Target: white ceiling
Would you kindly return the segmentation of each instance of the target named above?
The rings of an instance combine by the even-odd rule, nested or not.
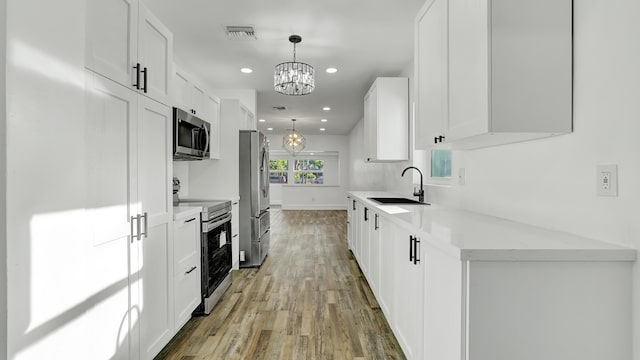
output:
[[[267,121],[259,124],[259,129],[265,133],[268,126],[274,128],[273,133],[281,133],[291,127],[291,118],[297,118],[296,128],[304,134],[347,134],[363,114],[363,96],[375,78],[381,76],[396,76],[411,61],[413,53],[413,20],[424,0],[225,0],[145,0],[153,12],[173,31],[176,62],[196,74],[212,88],[229,89],[257,89],[257,117]],[[292,60],[293,46],[287,39],[292,33],[302,36],[302,43],[297,45],[297,60],[314,66],[316,73],[316,90],[307,96],[286,96],[273,92],[273,68],[278,63]],[[257,41],[230,40],[224,31],[227,25],[250,25],[255,27]],[[252,75],[239,72],[242,66],[254,69]],[[338,73],[330,75],[325,72],[327,67],[337,67]],[[287,106],[287,111],[275,111],[272,106]],[[333,109],[327,112],[321,109],[327,105]],[[325,132],[319,131],[321,127],[327,128]],[[328,119],[326,123],[319,122],[324,118]]]

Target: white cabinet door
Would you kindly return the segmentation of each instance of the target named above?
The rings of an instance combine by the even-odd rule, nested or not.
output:
[[[391,324],[395,316],[394,307],[394,298],[395,294],[394,279],[395,274],[394,261],[394,249],[397,227],[392,223],[381,218],[379,224],[380,264],[379,262],[380,274],[380,280],[377,294],[377,298],[383,312]]]
[[[232,269],[236,270],[239,269],[239,208],[239,201],[235,200],[232,204]]]
[[[355,201],[349,196],[347,196],[347,235],[348,249],[354,252],[353,242],[354,220],[354,205]]]
[[[359,263],[361,260],[361,256],[360,252],[361,246],[361,234],[364,222],[362,216],[363,211],[362,210],[362,205],[356,201],[355,204],[355,210],[353,211],[354,219],[353,217],[354,229],[354,256]]]
[[[172,90],[173,94],[172,98],[175,106],[183,110],[188,112],[192,109],[191,104],[191,84],[189,78],[189,76],[176,66],[174,66],[174,70]]]
[[[360,267],[366,278],[370,282],[369,278],[370,252],[370,241],[369,237],[370,233],[370,225],[372,221],[372,214],[371,210],[367,206],[363,205],[363,210],[362,225],[360,233],[360,254],[359,261]]]
[[[380,238],[381,233],[380,228],[382,220],[379,214],[372,212],[369,222],[369,236],[368,240],[369,244],[369,282],[374,294],[379,294],[380,288],[381,257]]]
[[[367,162],[377,159],[376,129],[377,123],[377,99],[376,84],[374,83],[365,96],[364,101],[364,121],[363,125],[364,135],[364,157]]]
[[[171,124],[172,114],[170,108],[146,97],[140,97],[137,135],[138,169],[137,173],[138,195],[137,201],[140,214],[146,214],[146,220],[142,221],[142,232],[146,234],[139,242],[140,250],[137,261],[139,301],[137,305],[140,312],[140,355],[143,360],[153,358],[173,336],[173,275],[171,267],[173,261],[172,230],[172,198],[169,186],[172,174],[171,151]]]
[[[488,76],[489,62],[488,5],[487,0],[474,0],[472,1],[451,1],[449,5],[449,115],[449,126],[446,130],[446,140],[450,141],[488,132],[489,100],[489,80]]]
[[[84,285],[90,294],[106,294],[87,312],[88,320],[88,331],[92,336],[87,337],[93,358],[130,359],[135,339],[130,336],[131,332],[130,325],[135,322],[138,316],[131,304],[129,293],[129,249],[132,233],[136,231],[130,221],[131,216],[135,216],[136,206],[130,203],[129,194],[135,195],[137,189],[130,181],[130,173],[129,164],[135,164],[136,160],[129,151],[134,145],[134,140],[128,135],[135,132],[137,113],[137,94],[114,82],[91,72],[87,71],[87,92],[86,143],[92,145],[87,147],[87,158],[88,170],[85,182],[89,183],[87,198],[88,230],[87,238],[92,247],[86,262],[91,267],[81,270],[89,272],[87,278],[91,280]]]
[[[436,138],[444,135],[444,129],[448,127],[448,93],[447,64],[448,58],[447,53],[448,49],[447,36],[447,0],[429,0],[416,19],[416,40],[415,49],[417,88],[417,113],[415,124],[417,135],[415,139],[417,149],[425,149],[437,143]]]
[[[221,159],[221,147],[220,149],[221,138],[220,99],[213,95],[207,94],[205,98],[205,118],[210,124],[210,135],[209,139],[210,159]]]
[[[246,119],[247,129],[250,130],[257,130],[257,125],[254,114],[252,112],[248,111],[247,112],[247,121]]]
[[[139,16],[139,28],[138,57],[144,72],[142,81],[144,85],[143,93],[148,96],[164,104],[170,105],[170,92],[171,82],[173,75],[173,35],[146,7],[141,5]]]
[[[209,121],[206,110],[205,111],[206,105],[206,93],[203,87],[196,83],[192,83],[191,91],[192,107],[194,111],[194,115],[202,119]]]
[[[393,258],[394,266],[394,307],[393,328],[399,343],[408,359],[422,359],[423,343],[423,298],[424,276],[422,261],[423,257],[420,244],[415,242],[421,240],[404,229],[398,228],[394,242]]]
[[[88,0],[87,4],[86,39],[86,66],[94,71],[107,77],[129,88],[134,89],[136,71],[134,67],[137,61],[138,35],[137,21],[138,17],[138,0]]]

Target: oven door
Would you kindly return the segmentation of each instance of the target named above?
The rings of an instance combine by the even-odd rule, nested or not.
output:
[[[203,298],[209,297],[228,274],[232,266],[231,241],[231,214],[226,214],[209,222],[202,223],[202,286]]]

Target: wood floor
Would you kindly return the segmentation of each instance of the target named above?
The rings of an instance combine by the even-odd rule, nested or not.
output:
[[[233,273],[233,284],[224,297],[209,316],[192,319],[155,359],[199,360],[212,359],[399,359],[405,358],[356,262],[346,245],[346,211],[289,211],[273,210],[271,217],[271,249],[261,269],[242,269]]]

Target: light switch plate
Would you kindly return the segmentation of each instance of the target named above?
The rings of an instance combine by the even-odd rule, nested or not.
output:
[[[613,164],[597,166],[596,176],[597,196],[605,196],[618,197],[618,186],[617,165]]]

